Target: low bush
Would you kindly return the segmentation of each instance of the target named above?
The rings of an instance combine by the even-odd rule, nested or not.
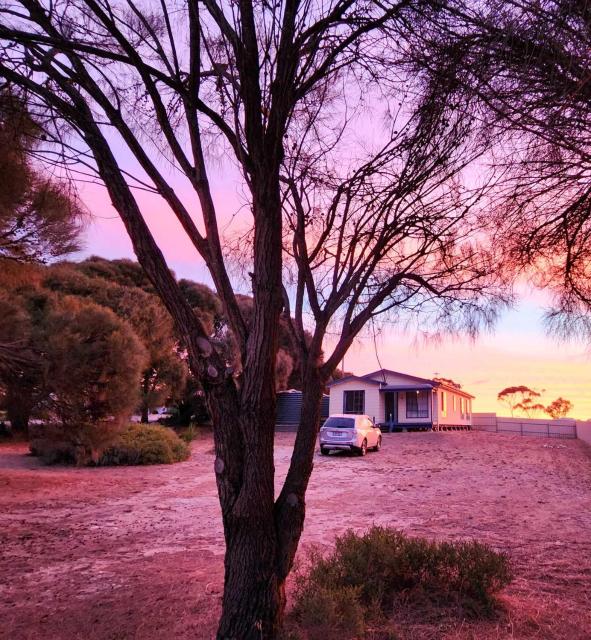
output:
[[[303,629],[307,630],[308,640],[327,640],[358,636],[365,631],[365,621],[366,613],[359,596],[359,589],[354,587],[327,587],[317,584],[310,584],[308,588],[300,591],[292,613]]]
[[[189,457],[190,453],[188,446],[172,429],[156,425],[130,424],[102,454],[96,463],[101,466],[114,465],[133,465],[168,464],[185,460]]]
[[[486,615],[493,611],[496,602],[495,595],[512,580],[512,575],[508,557],[479,542],[438,542],[408,536],[398,530],[375,526],[362,535],[349,531],[337,538],[333,553],[324,555],[318,550],[311,552],[308,572],[296,578],[295,600],[292,615],[299,628],[305,629],[307,638],[326,636],[324,621],[337,620],[342,611],[352,612],[355,623],[350,624],[351,629],[370,619],[375,620],[391,613],[398,601],[410,604],[427,600],[434,606],[460,606],[463,615]],[[356,637],[359,631],[339,637]]]
[[[74,428],[53,422],[29,424],[29,443],[31,454],[39,457],[47,464],[74,464],[81,466],[97,463],[103,451],[114,442],[125,427],[120,421],[112,420],[92,423],[78,424]]]

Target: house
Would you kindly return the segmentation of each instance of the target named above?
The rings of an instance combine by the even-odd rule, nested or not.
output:
[[[458,428],[467,429],[471,428],[472,402],[474,397],[460,388],[451,381],[440,379],[427,379],[386,369],[382,369],[362,376],[351,375],[329,383],[329,411],[331,415],[340,413],[367,414],[385,431],[409,429],[436,430]]]

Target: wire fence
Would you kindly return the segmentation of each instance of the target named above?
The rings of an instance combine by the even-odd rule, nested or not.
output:
[[[526,436],[567,439],[577,439],[577,425],[575,420],[568,419],[550,420],[507,417],[500,417],[495,414],[478,414],[474,413],[472,420],[472,426],[473,430],[499,433],[514,434]]]

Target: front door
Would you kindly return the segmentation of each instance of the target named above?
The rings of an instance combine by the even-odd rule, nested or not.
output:
[[[385,422],[389,425],[390,429],[397,421],[397,392],[385,392]]]

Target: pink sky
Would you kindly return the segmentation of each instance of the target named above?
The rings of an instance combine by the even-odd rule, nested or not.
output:
[[[495,397],[503,387],[523,384],[539,390],[545,389],[542,400],[546,405],[559,396],[569,399],[575,404],[571,416],[583,419],[591,418],[591,350],[584,344],[560,343],[546,335],[542,323],[544,297],[540,293],[526,292],[518,307],[503,316],[494,333],[482,336],[472,343],[469,339],[448,339],[436,344],[416,343],[412,335],[397,332],[394,328],[385,327],[378,339],[378,355],[383,367],[426,377],[437,374],[460,382],[466,390],[476,396],[474,411],[506,413]],[[175,220],[154,196],[141,193],[140,202],[147,219],[171,266],[179,276],[211,284],[207,270]],[[82,255],[96,254],[107,258],[134,257],[130,242],[120,221],[101,187],[84,185],[82,196],[94,217],[87,231],[86,247]],[[359,338],[345,359],[345,368],[356,373],[365,373],[379,368],[372,339]],[[224,225],[239,207],[240,196],[228,188],[229,180],[218,174],[213,180],[219,209],[226,213]],[[330,338],[326,345],[327,352],[331,347]]]

